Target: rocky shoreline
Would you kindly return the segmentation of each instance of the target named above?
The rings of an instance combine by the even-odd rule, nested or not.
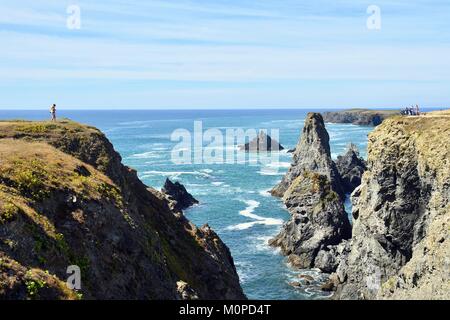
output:
[[[450,290],[449,274],[450,260],[450,240],[448,234],[450,223],[450,151],[448,142],[450,138],[449,112],[437,112],[423,117],[395,117],[386,120],[369,136],[368,161],[361,160],[353,146],[334,163],[329,154],[328,137],[320,114],[311,113],[306,117],[303,133],[294,153],[291,167],[280,183],[272,191],[273,195],[281,197],[291,215],[279,235],[269,243],[279,247],[297,269],[316,267],[330,274],[330,280],[323,286],[323,290],[335,290],[334,299],[448,299]],[[340,190],[353,191],[352,195],[353,211],[353,225],[350,234],[345,232],[348,222],[343,212],[342,199],[339,195]]]

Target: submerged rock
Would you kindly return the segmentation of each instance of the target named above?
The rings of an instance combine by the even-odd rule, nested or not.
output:
[[[169,200],[173,203],[173,207],[177,210],[183,210],[189,207],[199,203],[186,189],[179,181],[173,182],[167,177],[165,183],[161,191],[168,196]]]
[[[359,152],[357,148],[354,144],[349,144],[348,148],[344,155],[339,155],[336,161],[336,166],[341,178],[342,186],[344,192],[349,194],[353,192],[355,188],[359,186],[361,182],[362,175],[366,169],[366,163],[364,159],[360,157]]]
[[[277,151],[284,150],[284,147],[279,144],[279,142],[267,135],[264,131],[260,131],[258,135],[258,136],[248,143],[247,143],[243,145],[239,146],[239,150],[245,151],[248,152],[254,152]]]
[[[281,196],[292,217],[284,224],[280,233],[270,241],[270,244],[281,248],[282,253],[289,256],[289,260],[292,265],[301,268],[311,268],[316,266],[315,261],[320,251],[325,249],[329,246],[338,244],[351,236],[351,227],[343,205],[344,193],[340,186],[340,179],[335,165],[331,158],[328,134],[325,127],[322,117],[319,113],[309,113],[306,118],[303,133],[294,153],[292,165],[282,180],[272,191],[272,195]]]
[[[288,284],[293,287],[298,288],[302,287],[302,284],[298,281],[291,281],[293,282],[289,282]]]

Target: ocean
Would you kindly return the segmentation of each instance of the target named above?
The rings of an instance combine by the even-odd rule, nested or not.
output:
[[[278,250],[268,246],[267,241],[278,233],[283,223],[289,216],[280,200],[270,196],[267,192],[278,182],[289,167],[292,155],[285,151],[294,147],[299,139],[307,110],[274,110],[116,110],[112,111],[84,110],[58,110],[58,117],[64,117],[98,127],[106,134],[122,157],[125,164],[136,169],[140,178],[149,186],[160,189],[167,177],[182,182],[193,196],[199,200],[200,204],[185,211],[185,215],[194,223],[200,226],[207,223],[216,231],[231,250],[244,292],[251,299],[319,299],[326,298],[327,294],[321,291],[317,285],[327,277],[316,270],[294,270],[287,265],[285,256],[280,255]],[[286,149],[277,154],[278,161],[267,164],[263,163],[251,164],[247,162],[223,163],[172,163],[172,152],[178,141],[171,141],[171,134],[178,129],[185,129],[193,133],[194,121],[201,121],[204,130],[214,128],[224,133],[229,128],[256,129],[279,130],[279,141]],[[367,134],[374,128],[347,124],[326,124],[330,137],[332,158],[345,151],[346,145],[351,142],[357,145],[363,157],[366,157]],[[26,119],[39,120],[49,118],[47,110],[19,111],[0,110],[0,119]],[[300,273],[312,275],[317,280],[316,285],[306,286],[299,289],[290,286],[289,282],[297,280]],[[265,170],[267,166],[278,170]],[[310,111],[320,112],[325,110],[315,109]],[[231,146],[222,146],[224,151]],[[345,208],[350,209],[348,201]]]

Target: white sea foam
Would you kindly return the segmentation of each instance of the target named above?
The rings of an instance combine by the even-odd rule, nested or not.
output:
[[[263,168],[259,171],[258,172],[259,174],[265,176],[272,176],[283,175],[286,173],[281,171],[275,170],[272,168]]]
[[[153,151],[148,151],[148,152],[133,154],[128,157],[128,158],[139,159],[149,159],[158,158],[162,155],[160,154],[162,153]]]
[[[147,178],[155,176],[168,176],[172,178],[177,178],[181,176],[182,175],[196,175],[201,176],[207,178],[211,178],[211,176],[209,173],[202,171],[161,171],[151,170],[149,171],[144,171],[140,177],[144,179]]]
[[[275,248],[270,247],[268,243],[271,238],[272,240],[273,236],[259,236],[254,239],[254,243],[253,244],[257,251],[261,251],[268,252],[266,251],[273,252],[277,252],[273,249]]]
[[[289,168],[291,166],[290,162],[272,162],[268,164],[267,163],[266,167],[273,168]]]
[[[247,207],[243,210],[239,211],[239,214],[250,218],[260,220],[258,219],[262,218],[257,215],[253,214],[254,210],[259,206],[260,202],[253,200],[244,200],[244,204],[245,202],[247,205]]]
[[[224,182],[217,181],[210,183],[215,186],[220,186],[224,184]]]
[[[284,222],[280,219],[268,218],[257,215],[253,213],[255,209],[259,206],[260,202],[253,200],[244,200],[243,202],[247,204],[247,207],[243,210],[239,211],[239,214],[254,220],[254,221],[247,222],[227,227],[227,230],[244,230],[252,227],[257,224],[268,225],[280,225]]]
[[[267,189],[261,190],[258,192],[261,196],[267,197],[270,197],[271,196],[270,193],[271,188]]]

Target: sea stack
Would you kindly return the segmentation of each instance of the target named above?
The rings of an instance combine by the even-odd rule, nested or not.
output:
[[[288,189],[297,178],[305,172],[312,172],[326,176],[333,187],[333,190],[343,199],[344,193],[341,187],[340,179],[338,171],[334,162],[332,162],[329,141],[329,135],[325,127],[323,119],[320,113],[308,113],[300,140],[295,148],[293,154],[293,158],[291,166],[281,182],[271,190],[272,195],[279,197],[283,197]]]
[[[168,196],[168,201],[172,202],[173,208],[179,211],[190,207],[200,202],[194,198],[186,189],[183,184],[177,181],[173,182],[167,177],[165,183],[161,191]]]
[[[342,186],[344,192],[348,194],[352,193],[356,188],[360,185],[362,176],[366,168],[366,162],[360,155],[356,145],[352,144],[348,145],[346,152],[342,155],[339,155],[336,161],[336,165],[341,178]]]
[[[250,142],[243,145],[239,146],[239,150],[249,152],[256,152],[277,151],[284,150],[284,147],[279,144],[279,142],[274,139],[273,139],[263,131],[260,131],[257,137],[250,141]]]
[[[318,267],[329,272],[335,269],[337,265],[333,255],[333,259],[327,259],[329,250],[334,252],[336,246],[351,236],[351,227],[343,205],[344,192],[340,187],[340,179],[336,166],[331,158],[329,142],[329,136],[325,128],[322,116],[318,113],[309,113],[306,118],[301,138],[294,153],[292,165],[282,180],[272,191],[273,195],[281,197],[292,216],[284,225],[280,233],[270,241],[271,245],[280,247],[283,253],[288,256],[291,263],[295,266],[301,268],[307,268]]]

